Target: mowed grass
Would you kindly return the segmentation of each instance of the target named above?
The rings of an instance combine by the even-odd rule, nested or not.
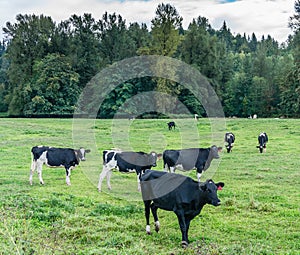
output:
[[[137,190],[136,174],[125,175],[117,172],[113,173],[111,180],[113,190],[108,192],[105,179],[100,194],[97,190],[98,177],[101,171],[102,151],[113,147],[149,152],[153,150],[161,152],[165,149],[202,146],[207,147],[216,142],[212,137],[211,121],[207,119],[200,119],[193,129],[191,120],[175,120],[179,127],[174,131],[168,131],[167,120],[97,120],[84,130],[82,137],[93,136],[95,145],[82,138],[82,146],[93,147],[94,151],[71,174],[71,187],[65,184],[65,170],[43,167],[43,178],[46,185],[40,186],[36,172],[31,187],[28,180],[31,161],[30,148],[40,144],[61,147],[73,147],[74,132],[72,119],[11,119],[1,118],[0,125],[0,254],[246,254],[300,254],[300,207],[300,120],[290,119],[226,119],[226,128],[218,130],[221,136],[227,130],[236,134],[236,142],[232,153],[221,152],[221,160],[216,160],[203,176],[202,180],[209,178],[225,182],[225,188],[218,193],[223,205],[216,207],[206,205],[199,216],[192,221],[189,233],[191,243],[187,249],[181,249],[181,234],[175,213],[158,210],[162,229],[159,233],[153,232],[150,236],[145,233],[144,210],[141,195]],[[260,154],[256,147],[258,134],[264,130],[270,137],[266,153]],[[195,171],[184,173],[177,171],[196,179]],[[155,169],[162,170],[162,160]],[[223,141],[219,140],[218,146],[224,146]]]

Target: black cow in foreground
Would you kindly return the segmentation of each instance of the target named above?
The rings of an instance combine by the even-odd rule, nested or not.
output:
[[[156,232],[160,230],[160,225],[157,214],[157,210],[158,208],[169,211],[173,211],[177,216],[182,235],[182,247],[186,247],[189,242],[188,237],[188,233],[191,220],[198,215],[206,204],[210,204],[218,207],[221,203],[217,195],[217,190],[221,190],[224,186],[224,182],[214,183],[211,179],[203,183],[199,183],[188,177],[181,175],[172,173],[168,173],[160,171],[146,170],[144,175],[141,178],[141,187],[142,195],[145,207],[146,229],[147,234],[151,234],[149,221],[150,209],[154,218],[155,228]]]
[[[90,150],[86,150],[83,148],[76,150],[68,148],[57,148],[45,146],[36,146],[31,148],[32,156],[32,162],[29,180],[31,186],[32,184],[32,180],[33,174],[36,169],[38,173],[40,184],[44,184],[42,177],[42,169],[43,163],[50,167],[65,167],[66,173],[66,181],[67,185],[71,185],[70,180],[71,170],[75,168],[81,161],[85,161],[85,154],[90,152]]]
[[[258,137],[258,141],[259,145],[256,147],[259,148],[260,153],[264,152],[262,151],[266,152],[266,144],[268,141],[268,137],[266,133],[264,132],[262,132]]]
[[[140,178],[145,169],[150,169],[156,166],[156,162],[158,157],[157,153],[153,152],[148,154],[144,152],[133,152],[131,151],[123,152],[119,150],[104,150],[103,153],[103,169],[100,175],[98,185],[98,191],[100,192],[102,188],[102,182],[106,176],[108,189],[111,190],[110,178],[112,173],[112,169],[116,169],[121,172],[126,173],[136,172],[137,176],[138,184],[138,189],[140,192]]]
[[[167,123],[169,131],[170,129],[171,131],[173,127],[174,131],[176,126],[174,121],[172,121]]]
[[[178,150],[165,150],[163,153],[163,162],[165,171],[169,171],[173,174],[177,168],[182,171],[188,171],[196,168],[198,181],[200,182],[200,178],[202,174],[202,172],[208,169],[213,159],[218,159],[219,155],[218,153],[223,149],[214,145],[209,148],[193,148]]]
[[[235,135],[231,132],[226,132],[224,140],[227,144],[226,146],[227,152],[228,153],[230,153],[234,144],[235,140]]]

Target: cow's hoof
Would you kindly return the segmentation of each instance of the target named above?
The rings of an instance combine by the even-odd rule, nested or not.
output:
[[[146,227],[146,232],[149,236],[151,234],[150,227],[148,224]]]
[[[182,243],[182,248],[187,248],[188,246],[188,242],[184,241],[182,241],[181,245]]]
[[[155,231],[158,232],[159,232],[160,228],[160,224],[159,221],[156,221],[155,224]]]

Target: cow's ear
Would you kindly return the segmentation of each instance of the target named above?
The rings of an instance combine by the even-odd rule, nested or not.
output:
[[[216,185],[218,190],[222,190],[222,188],[226,185],[222,182],[218,182],[220,183],[215,183],[215,185]]]
[[[90,153],[91,151],[92,150],[88,149],[84,151],[87,153]]]
[[[157,156],[157,157],[159,161],[162,157],[162,153],[158,153]]]
[[[218,147],[218,152],[221,152],[222,151],[222,147]]]

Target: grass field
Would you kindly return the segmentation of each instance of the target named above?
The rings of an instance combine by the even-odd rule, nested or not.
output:
[[[236,136],[236,142],[232,153],[222,152],[220,160],[215,160],[213,166],[207,170],[202,180],[212,177],[216,181],[223,181],[226,187],[218,194],[223,204],[218,207],[206,205],[199,216],[192,221],[189,233],[191,244],[186,250],[181,248],[181,233],[174,213],[159,210],[161,232],[146,236],[144,214],[141,194],[137,192],[136,176],[132,174],[126,175],[114,172],[111,181],[113,191],[107,191],[105,180],[102,186],[103,192],[97,193],[97,183],[101,168],[101,151],[114,147],[131,148],[137,151],[149,152],[154,149],[158,152],[171,148],[179,148],[183,145],[207,147],[211,145],[211,122],[206,119],[199,119],[196,128],[200,138],[195,140],[193,130],[186,131],[187,121],[179,122],[178,127],[175,131],[169,131],[165,120],[135,120],[131,122],[127,120],[97,120],[82,132],[82,146],[92,147],[93,153],[72,172],[71,179],[72,186],[65,185],[65,173],[64,169],[43,168],[43,178],[46,185],[40,186],[36,172],[31,187],[28,180],[31,161],[30,150],[32,146],[40,144],[61,147],[73,147],[74,132],[73,121],[69,119],[14,119],[0,118],[0,254],[147,254],[300,254],[300,127],[300,120],[288,119],[226,119],[226,130],[234,132]],[[258,134],[262,131],[267,132],[269,137],[266,153],[260,154],[256,147]],[[195,179],[196,173],[192,171],[186,174]],[[162,164],[160,160],[156,169],[162,169]],[[76,145],[81,141],[77,138]],[[92,140],[85,139],[93,136]],[[223,145],[221,140],[218,146]]]

